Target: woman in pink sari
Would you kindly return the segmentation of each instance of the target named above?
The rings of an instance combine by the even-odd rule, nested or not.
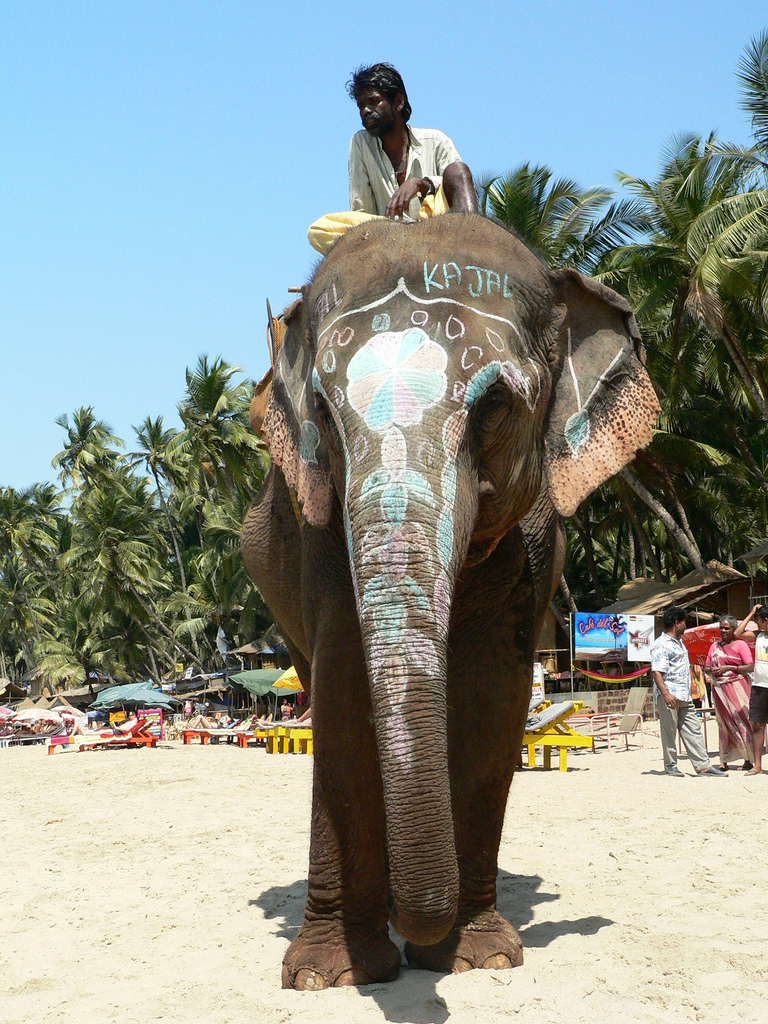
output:
[[[721,618],[719,623],[720,639],[713,642],[707,655],[706,664],[711,676],[713,700],[719,733],[720,768],[727,769],[729,760],[744,758],[742,770],[749,771],[752,767],[752,745],[749,712],[751,673],[754,667],[753,655],[746,642],[734,638],[734,632],[738,623],[735,617],[729,615]]]

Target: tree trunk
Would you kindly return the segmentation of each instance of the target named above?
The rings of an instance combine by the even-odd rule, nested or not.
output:
[[[570,627],[568,622],[557,607],[553,599],[550,602],[550,608],[557,622],[563,631],[568,635],[570,634]]]
[[[628,529],[629,568],[629,576],[631,580],[637,578],[636,559],[635,544],[634,531],[630,522]]]
[[[615,586],[618,578],[618,573],[620,561],[623,538],[624,522],[620,520],[617,534],[611,580],[612,586]]]
[[[166,518],[179,570],[182,593],[186,596],[187,592],[187,585],[184,565],[176,533],[167,503],[163,494],[158,475],[154,466],[150,465],[156,484],[157,493]],[[191,636],[191,643],[197,657],[201,658],[199,646],[196,636]],[[185,605],[183,610],[186,619],[190,622],[191,616],[189,608]]]
[[[720,334],[730,358],[746,389],[755,406],[764,418],[768,418],[768,402],[759,388],[757,382],[750,371],[750,365],[746,359],[735,336],[727,325],[723,324]]]
[[[161,673],[159,672],[154,652],[151,647],[147,648],[148,653],[151,663],[153,671],[154,677],[156,683],[160,684],[161,680]]]
[[[658,581],[663,582],[663,578],[660,567],[656,561],[650,540],[633,504],[631,497],[625,485],[622,480],[621,485],[622,502],[641,544],[642,575],[645,576],[645,562],[646,556],[651,565],[654,576]]]
[[[644,486],[632,473],[628,468],[624,467],[620,472],[621,476],[633,490],[664,524],[668,531],[686,554],[696,569],[704,569],[703,560],[697,544],[683,530],[668,511]]]
[[[574,513],[571,518],[578,532],[584,548],[587,565],[592,581],[596,599],[602,607],[605,603],[605,598],[598,578],[596,565],[595,561],[593,544],[588,519],[585,527],[578,515]]]
[[[570,611],[576,613],[578,609],[570,590],[564,575],[561,576],[559,585]]]
[[[731,426],[730,433],[733,440],[756,479],[758,484],[766,495],[768,495],[768,481],[761,470],[748,447],[735,428]]]
[[[681,527],[692,544],[696,545],[695,538],[691,530],[684,507],[681,502],[678,495],[671,476],[665,472],[664,475],[666,490],[671,496],[677,517]]]
[[[189,649],[182,645],[178,639],[173,633],[152,610],[141,597],[130,582],[126,581],[129,591],[149,617],[162,632],[170,638],[176,648],[192,660],[204,673],[204,667],[201,662]]]
[[[182,592],[186,596],[187,588],[185,570],[175,530],[172,521],[167,503],[163,494],[158,475],[154,466],[150,466],[150,468],[155,480],[157,493],[167,522],[179,568],[180,579]]]

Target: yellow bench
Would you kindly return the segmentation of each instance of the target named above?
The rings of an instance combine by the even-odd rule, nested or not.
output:
[[[552,748],[559,748],[559,771],[567,771],[567,747],[592,747],[592,738],[578,733],[567,724],[567,719],[584,706],[582,701],[569,701],[561,704],[553,704],[528,721],[523,738],[523,746],[527,748],[527,767],[535,767],[535,749],[538,745],[543,748],[543,766],[550,769]]]
[[[266,750],[268,754],[281,753],[296,753],[313,754],[313,729],[309,726],[277,726],[271,729],[264,729],[256,730],[255,736],[266,739]]]

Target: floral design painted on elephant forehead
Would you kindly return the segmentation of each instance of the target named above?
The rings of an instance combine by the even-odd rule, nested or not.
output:
[[[360,500],[378,502],[377,523],[365,531],[358,546],[359,567],[367,582],[360,588],[353,563],[352,571],[359,613],[370,642],[370,667],[373,680],[379,671],[393,678],[393,666],[402,665],[401,679],[407,679],[409,669],[434,674],[439,668],[435,643],[409,624],[409,612],[448,632],[451,598],[450,572],[454,549],[454,513],[457,494],[456,461],[470,407],[500,377],[534,410],[541,393],[541,381],[535,363],[527,376],[511,360],[502,358],[508,347],[499,331],[506,328],[521,336],[515,322],[444,296],[428,300],[412,294],[401,277],[396,289],[376,301],[336,316],[318,335],[319,364],[330,376],[339,364],[335,353],[353,341],[361,313],[371,312],[370,336],[348,362],[346,392],[329,397],[316,370],[315,386],[324,393],[340,428],[339,410],[348,402],[370,431],[381,436],[381,464],[361,483]],[[424,416],[446,396],[458,406],[444,421],[438,446],[418,434],[415,452],[409,451],[409,429],[422,423]],[[393,313],[381,308],[402,294],[417,304],[403,330],[392,330]],[[435,495],[427,477],[413,468],[412,461],[425,466],[425,455],[430,466],[440,458],[440,495]],[[348,472],[352,458],[359,465],[368,454],[368,441],[358,434],[350,452],[345,449]],[[427,577],[436,579],[431,595],[413,578],[413,564],[427,568]],[[468,337],[468,317],[479,316],[486,332],[480,338]],[[347,490],[345,520],[349,550],[354,551]],[[396,713],[406,693],[390,689],[391,712]],[[462,355],[450,361],[458,375],[448,383],[448,350]],[[416,511],[431,508],[435,514],[418,523]],[[357,316],[356,329],[342,321]]]

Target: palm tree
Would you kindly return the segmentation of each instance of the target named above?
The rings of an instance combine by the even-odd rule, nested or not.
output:
[[[768,340],[761,331],[746,337],[737,331],[738,311],[756,304],[756,278],[768,260],[768,191],[752,185],[744,192],[753,170],[746,161],[721,159],[715,151],[714,135],[706,139],[690,134],[672,139],[660,177],[651,182],[619,172],[619,181],[639,199],[648,229],[646,239],[620,246],[604,257],[595,276],[627,293],[641,323],[668,323],[672,359],[683,362],[699,358],[686,347],[699,342],[703,335],[690,328],[700,328],[705,338],[717,349],[720,363],[729,361],[747,398],[762,417],[768,416],[768,385],[765,374]]]
[[[264,456],[259,440],[249,429],[249,412],[251,388],[248,382],[233,383],[233,378],[242,369],[227,363],[219,356],[210,363],[206,355],[202,355],[195,369],[186,371],[187,395],[178,407],[184,427],[171,441],[167,450],[171,458],[188,457],[191,476],[199,493],[211,500],[215,489],[221,494],[230,493],[236,485],[242,486],[252,498],[264,473]]]
[[[42,633],[34,648],[39,667],[52,682],[66,682],[71,686],[78,686],[85,682],[93,670],[99,670],[108,673],[117,679],[126,678],[122,663],[112,655],[113,649],[103,633],[108,610],[97,598],[85,579],[85,573],[79,573],[79,585],[68,587],[66,599],[59,604],[54,621]]]
[[[548,167],[524,164],[506,175],[487,178],[477,183],[481,210],[512,230],[550,266],[568,266],[590,273],[605,254],[626,240],[640,226],[637,217],[640,205],[631,199],[609,205],[612,195],[611,190],[601,187],[583,189],[573,180],[561,179],[552,182],[552,171]]]
[[[251,636],[267,628],[272,620],[263,600],[245,571],[240,550],[240,529],[250,501],[244,491],[237,489],[233,494],[222,498],[215,504],[207,502],[204,521],[205,547],[196,558],[194,566],[194,579],[190,584],[188,596],[168,599],[168,607],[172,610],[183,609],[188,616],[188,621],[179,625],[178,630],[194,637],[206,636],[210,650],[215,651],[215,638],[218,627],[222,626],[229,635]]]
[[[741,58],[737,67],[737,77],[742,87],[742,107],[751,115],[753,135],[758,148],[768,158],[768,30],[764,30],[759,36],[751,40]]]
[[[105,421],[95,419],[92,406],[76,408],[71,425],[66,414],[57,418],[55,422],[66,431],[67,437],[63,449],[53,457],[52,464],[54,468],[61,467],[59,478],[64,485],[69,480],[77,488],[89,488],[96,480],[100,472],[108,472],[116,466],[119,456],[114,449],[123,447],[123,441],[111,433],[111,429]]]
[[[164,430],[162,415],[154,419],[147,417],[138,428],[134,428],[140,445],[140,451],[129,455],[129,464],[134,465],[139,461],[143,461],[155,481],[156,493],[165,517],[174,551],[180,579],[181,591],[185,594],[187,590],[186,572],[177,529],[174,523],[166,496],[166,488],[169,482],[175,482],[179,477],[179,468],[174,466],[168,454],[169,446],[178,432],[171,428]]]
[[[56,521],[59,510],[52,485],[36,485],[20,492],[10,487],[0,488],[0,570],[12,582],[24,601],[29,622],[36,636],[40,633],[39,613],[43,607],[35,598],[45,599],[43,591],[46,585],[55,588],[53,559],[55,555],[54,542]]]
[[[158,519],[155,493],[148,491],[146,478],[138,478],[123,470],[111,476],[104,486],[94,486],[80,496],[74,508],[76,527],[72,548],[61,557],[62,567],[88,565],[91,575],[91,587],[104,608],[116,608],[131,616],[145,636],[151,650],[157,651],[158,633],[168,638],[179,650],[202,668],[199,659],[179,643],[171,627],[165,623],[157,606],[171,588],[165,564],[167,551]]]

